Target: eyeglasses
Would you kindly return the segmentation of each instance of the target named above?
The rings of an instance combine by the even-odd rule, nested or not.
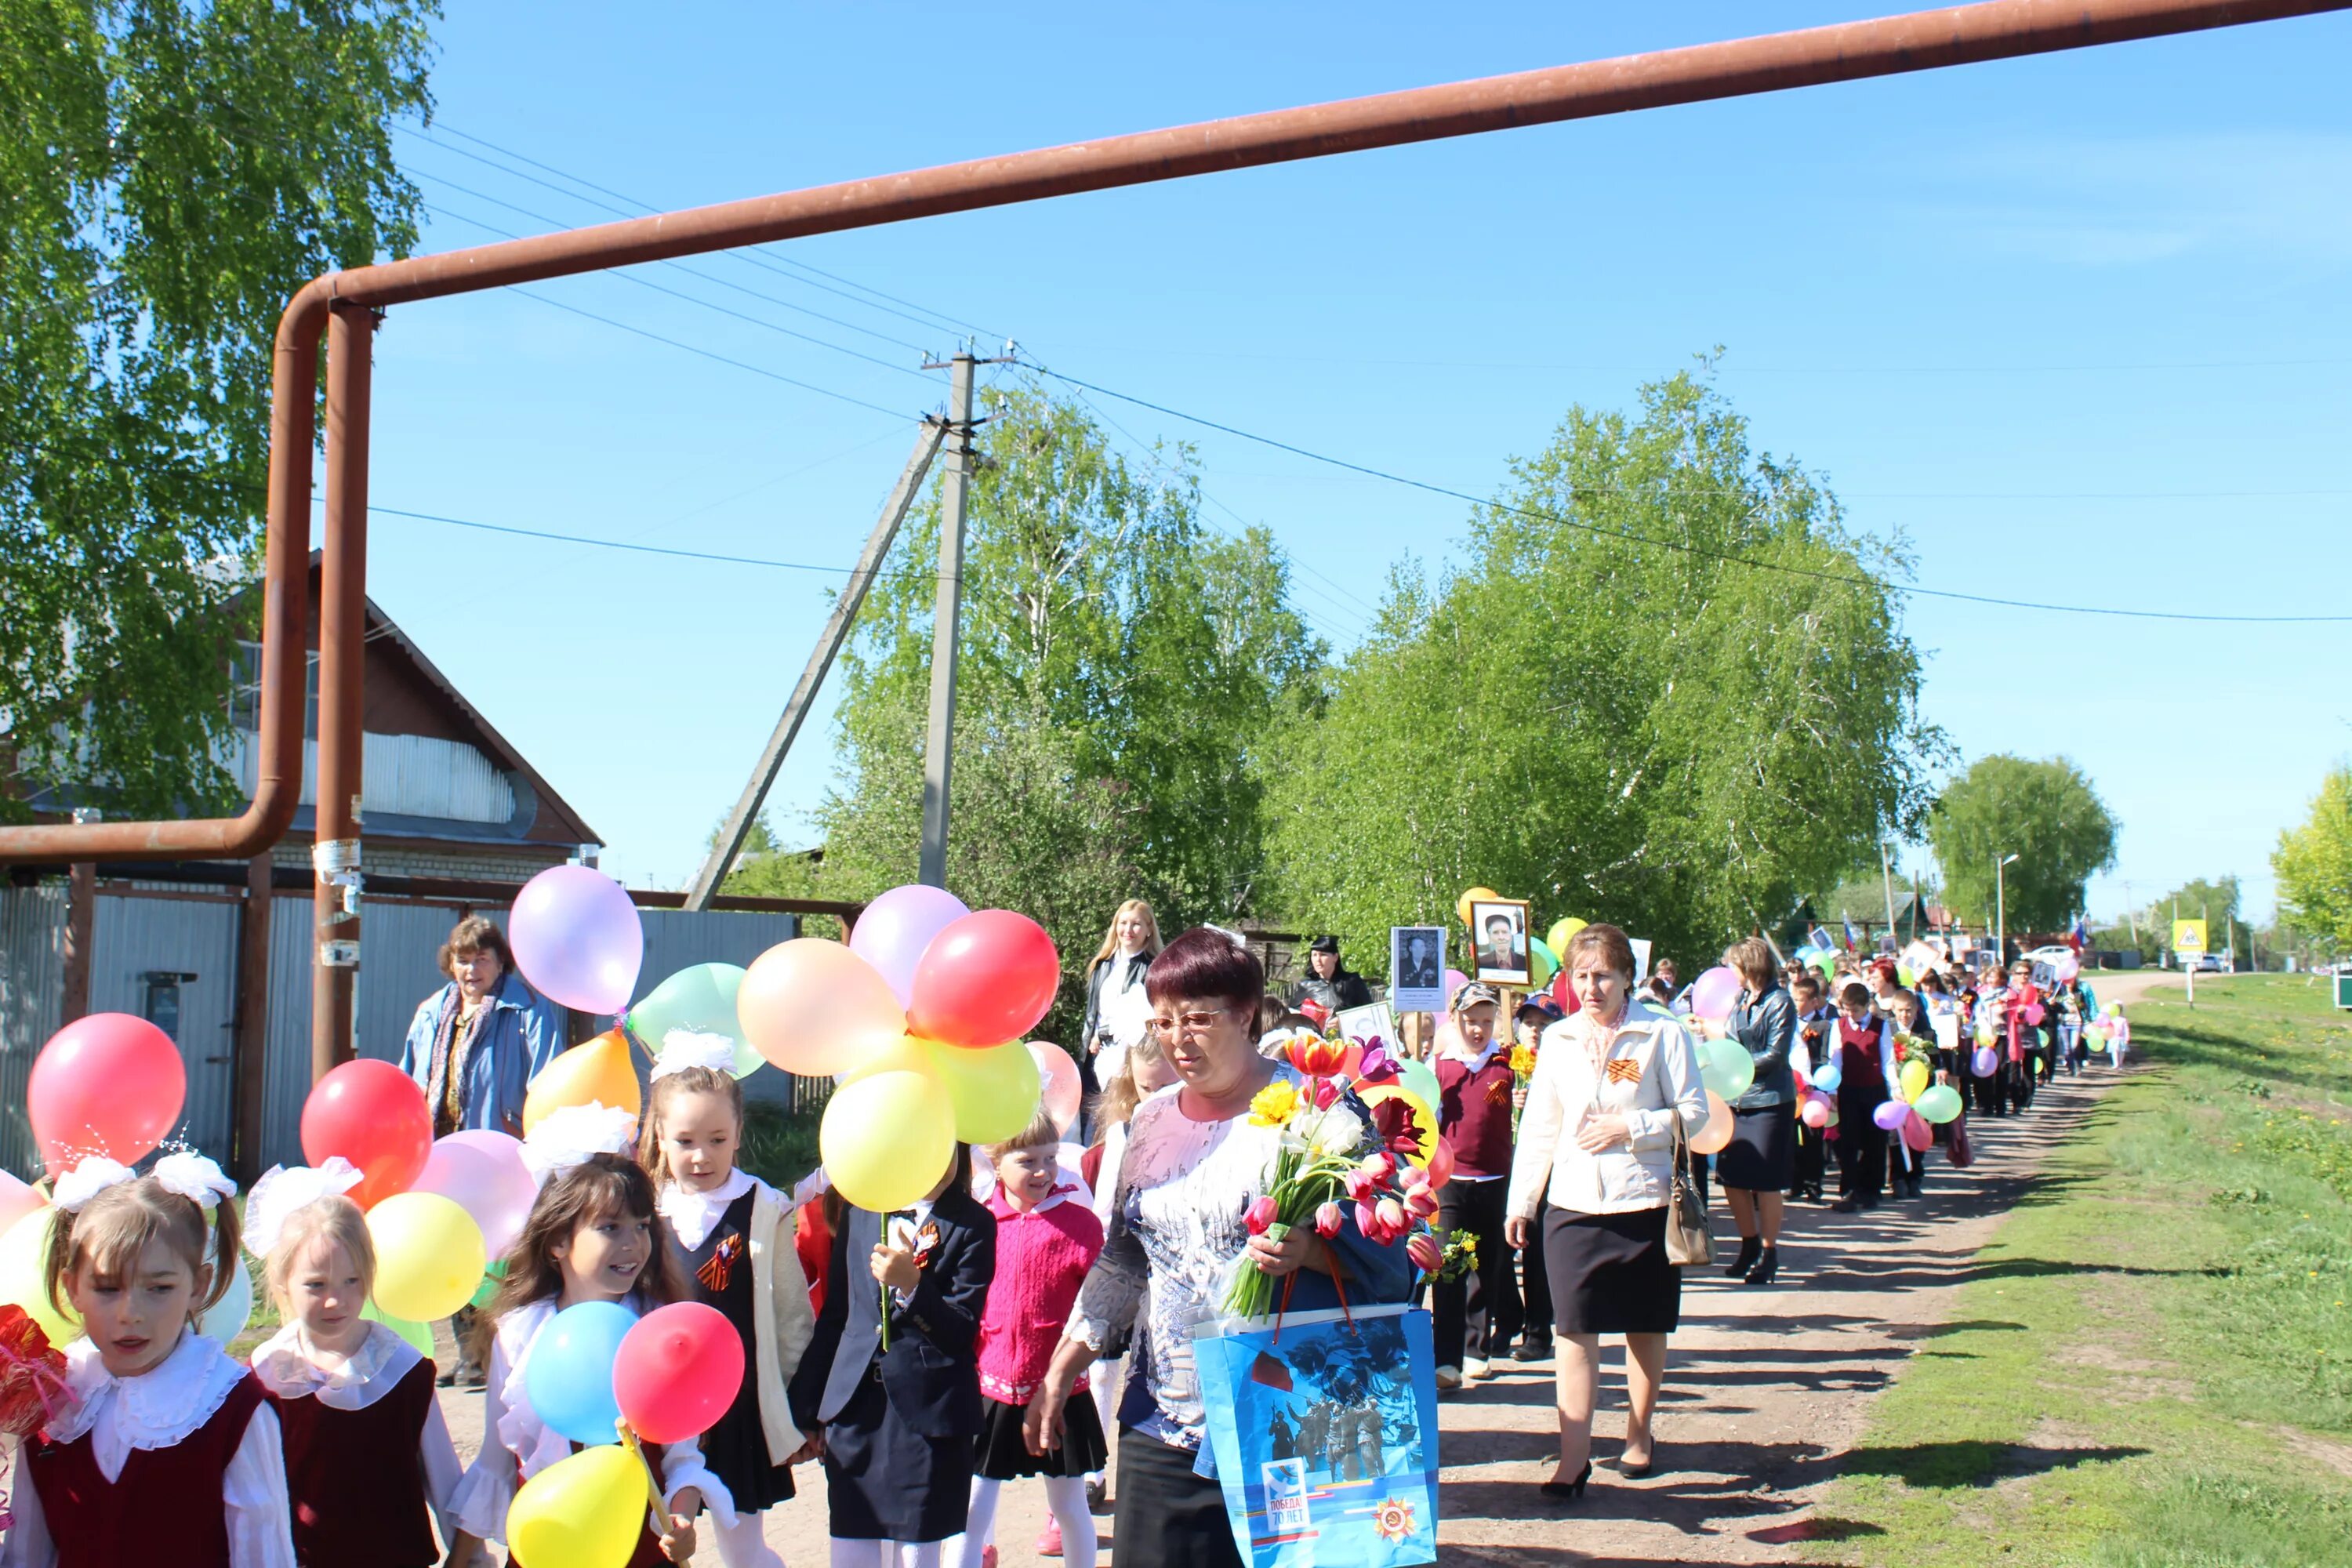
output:
[[[1218,1019],[1225,1016],[1228,1009],[1205,1012],[1189,1012],[1181,1014],[1172,1020],[1155,1017],[1150,1020],[1150,1028],[1156,1038],[1163,1042],[1171,1041],[1181,1033],[1196,1037],[1206,1032]]]

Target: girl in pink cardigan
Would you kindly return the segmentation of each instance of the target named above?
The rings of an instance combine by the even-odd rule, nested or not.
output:
[[[991,1542],[999,1493],[1005,1480],[1040,1475],[1068,1568],[1094,1568],[1098,1548],[1086,1494],[1086,1477],[1107,1464],[1107,1442],[1092,1399],[1072,1399],[1066,1409],[1066,1430],[1060,1447],[1041,1457],[1030,1455],[1022,1434],[1025,1407],[1042,1382],[1085,1278],[1103,1246],[1103,1225],[1084,1203],[1067,1201],[1080,1190],[1061,1179],[1058,1163],[1059,1132],[1051,1116],[1041,1109],[1030,1125],[1010,1141],[980,1150],[993,1164],[998,1184],[988,1205],[997,1222],[996,1262],[979,1337],[980,1380],[987,1414],[976,1447],[971,1507],[965,1535],[948,1544],[947,1568],[992,1568],[997,1554]]]

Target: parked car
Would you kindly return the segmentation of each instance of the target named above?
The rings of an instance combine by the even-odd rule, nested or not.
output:
[[[2230,973],[2231,963],[2223,954],[2209,953],[2198,954],[2193,963],[2193,969],[2199,973]]]

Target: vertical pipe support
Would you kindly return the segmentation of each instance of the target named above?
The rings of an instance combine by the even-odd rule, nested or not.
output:
[[[377,318],[371,309],[339,300],[333,305],[328,329],[325,521],[320,593],[319,765],[313,847],[315,952],[312,997],[311,1053],[314,1079],[354,1057],[353,1006],[360,961],[362,874],[362,668],[365,653],[365,592],[368,464],[373,336]]]

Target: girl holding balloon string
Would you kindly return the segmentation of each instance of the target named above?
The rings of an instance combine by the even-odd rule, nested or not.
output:
[[[654,1183],[628,1154],[635,1121],[627,1112],[595,1105],[553,1111],[536,1126],[525,1143],[549,1176],[508,1259],[508,1271],[477,1330],[491,1334],[482,1448],[460,1482],[451,1508],[459,1527],[450,1561],[467,1563],[480,1541],[503,1541],[520,1486],[601,1436],[568,1411],[553,1413],[573,1426],[571,1434],[557,1429],[535,1405],[530,1363],[562,1310],[593,1302],[617,1303],[643,1313],[689,1298],[656,1232],[657,1215]],[[694,1549],[693,1517],[707,1505],[721,1531],[734,1528],[738,1517],[726,1487],[704,1464],[698,1444],[692,1439],[644,1448],[663,1496],[663,1531],[643,1528],[627,1568],[646,1568],[688,1558]],[[551,1388],[576,1389],[587,1402],[590,1389],[611,1386],[611,1367],[551,1365],[536,1386],[542,1400]],[[557,1343],[554,1353],[569,1360],[569,1341]]]
[[[266,1259],[266,1282],[286,1326],[255,1351],[250,1363],[281,1425],[297,1558],[313,1568],[425,1568],[438,1561],[432,1518],[440,1519],[444,1539],[456,1540],[447,1510],[462,1473],[436,1395],[435,1363],[388,1325],[361,1315],[374,1288],[375,1253],[364,1215],[346,1194],[362,1173],[339,1157],[317,1168],[274,1169],[257,1183],[247,1205],[247,1246]]]
[[[54,1228],[43,1282],[50,1309],[77,1314],[84,1334],[65,1348],[64,1383],[54,1416],[18,1450],[13,1521],[0,1548],[4,1568],[137,1568],[167,1562],[178,1568],[295,1568],[280,1426],[259,1383],[197,1324],[227,1291],[236,1267],[238,1232],[234,1184],[200,1154],[167,1154],[143,1178],[102,1155],[86,1158],[56,1179]]]
[[[653,1068],[639,1158],[656,1184],[662,1241],[678,1274],[691,1281],[692,1298],[722,1312],[740,1338],[746,1374],[732,1404],[699,1440],[706,1463],[729,1490],[738,1522],[716,1529],[719,1556],[727,1568],[782,1568],[782,1559],[763,1541],[762,1512],[795,1496],[790,1464],[803,1447],[803,1437],[793,1421],[786,1390],[815,1329],[808,1288],[795,1248],[793,1201],[736,1165],[742,1132],[742,1093],[730,1069],[734,1045],[727,1037],[671,1031]]]

